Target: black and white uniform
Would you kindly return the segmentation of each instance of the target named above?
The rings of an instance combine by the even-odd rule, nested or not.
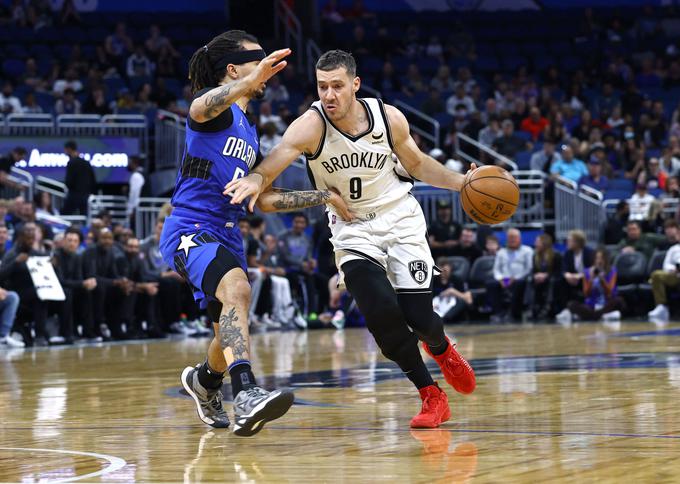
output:
[[[338,269],[349,260],[365,259],[384,269],[390,282],[397,292],[429,292],[434,263],[426,237],[426,221],[419,203],[410,193],[414,181],[394,156],[391,135],[384,106],[381,100],[371,98],[357,99],[366,110],[369,126],[365,132],[353,136],[339,130],[325,114],[320,101],[313,103],[311,108],[319,114],[324,122],[324,134],[317,152],[307,157],[307,168],[311,181],[317,189],[335,188],[358,219],[349,223],[344,221],[331,208],[327,210]]]

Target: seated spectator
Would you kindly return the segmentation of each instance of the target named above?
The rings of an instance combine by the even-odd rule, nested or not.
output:
[[[664,323],[668,322],[670,314],[668,306],[667,291],[668,288],[676,288],[680,282],[680,242],[669,248],[664,258],[662,269],[652,272],[650,279],[655,304],[655,308],[647,314],[651,322],[659,322]]]
[[[665,189],[666,179],[667,181],[667,175],[660,167],[660,163],[658,158],[653,157],[648,160],[646,166],[645,177],[648,190],[661,189]]]
[[[279,236],[278,244],[279,248],[280,262],[286,270],[286,274],[299,301],[305,317],[311,313],[319,313],[320,300],[319,295],[320,284],[325,285],[327,281],[318,281],[315,272],[317,262],[312,255],[312,241],[305,233],[308,223],[306,215],[297,212],[293,217],[293,224],[291,229],[286,231]]]
[[[441,113],[445,111],[445,107],[444,103],[441,98],[441,92],[437,89],[433,87],[430,87],[429,92],[429,97],[423,102],[421,106],[421,110],[427,115],[432,116]]]
[[[13,94],[13,84],[9,81],[5,81],[3,85],[2,90],[0,93],[0,114],[6,114],[4,115],[15,113],[20,114],[22,111],[22,106],[20,101],[18,97]]]
[[[83,112],[89,114],[98,114],[102,116],[109,114],[111,114],[111,110],[105,97],[103,89],[100,87],[94,87],[86,99],[83,108]]]
[[[664,239],[657,244],[656,249],[659,250],[669,250],[673,246],[680,242],[680,226],[677,220],[673,218],[669,218],[664,221],[663,225],[664,229]]]
[[[552,238],[548,233],[543,233],[536,238],[533,260],[532,297],[532,317],[536,320],[544,320],[552,315],[554,304],[554,291],[558,280],[561,275],[562,263],[561,253],[554,251]]]
[[[564,145],[561,151],[561,159],[557,160],[551,167],[550,172],[552,178],[563,177],[572,181],[578,183],[581,177],[588,175],[588,169],[583,161],[574,157],[574,153],[571,147]]]
[[[54,95],[59,97],[65,94],[66,89],[70,89],[74,93],[82,91],[83,87],[82,82],[78,79],[78,75],[75,69],[69,67],[64,73],[64,79],[58,79],[54,84],[52,90]]]
[[[24,102],[21,113],[26,114],[40,114],[44,112],[42,107],[37,103],[34,92],[30,92],[25,95]]]
[[[26,86],[27,86],[36,91],[43,91],[47,90],[47,84],[44,78],[40,74],[36,60],[31,57],[26,60],[25,70],[21,78],[21,83]]]
[[[26,148],[19,146],[17,146],[10,151],[7,155],[0,157],[0,185],[15,189],[22,189],[21,185],[20,185],[9,178],[12,169],[20,160],[25,160],[28,154]]]
[[[423,92],[427,91],[428,88],[421,75],[417,64],[413,63],[408,66],[406,75],[405,82],[402,89],[406,95],[411,96]]]
[[[153,73],[153,64],[144,52],[144,48],[141,44],[134,47],[134,52],[129,56],[126,62],[126,73],[129,78],[138,77],[151,77]]]
[[[451,77],[450,70],[448,66],[444,65],[440,65],[438,69],[435,77],[431,80],[430,84],[431,88],[435,89],[440,92],[449,92],[454,90],[455,86],[454,80]]]
[[[36,229],[34,224],[25,224],[17,230],[16,242],[10,251],[5,254],[0,265],[0,285],[7,290],[15,292],[19,295],[20,302],[17,320],[22,323],[18,328],[22,334],[27,346],[48,346],[48,337],[46,329],[46,323],[48,312],[47,302],[40,300],[37,293],[26,262],[30,256],[47,256],[47,253],[36,251],[33,247],[36,236]],[[36,337],[34,341],[31,334],[31,323],[34,323]]]
[[[555,150],[555,143],[551,140],[545,140],[542,149],[532,154],[530,161],[530,169],[540,171],[549,175],[552,165],[561,159],[560,155]]]
[[[585,268],[591,266],[594,260],[594,252],[591,248],[586,246],[586,236],[581,230],[573,230],[569,232],[567,239],[567,249],[562,260],[562,277],[559,282],[559,286],[557,302],[557,310],[565,308],[568,301],[577,299],[581,292],[583,275]]]
[[[630,211],[629,220],[639,221],[643,221],[647,219],[649,215],[650,209],[654,201],[656,200],[655,197],[647,192],[647,185],[643,175],[638,178],[636,186],[635,192],[628,201]]]
[[[440,274],[433,277],[433,304],[435,312],[441,317],[445,324],[449,324],[460,320],[473,302],[473,297],[471,291],[465,291],[458,281],[453,280],[451,263],[445,258],[437,260],[437,265],[440,269]]]
[[[671,176],[666,179],[665,190],[660,196],[661,199],[669,199],[667,198],[675,199],[680,198],[680,179],[676,176]]]
[[[278,130],[277,126],[275,122],[270,121],[261,126],[260,147],[260,152],[263,157],[266,157],[276,145],[278,145],[282,138],[281,134],[278,134]]]
[[[637,220],[629,220],[626,226],[626,236],[617,245],[617,250],[623,253],[635,252],[635,251],[643,253],[648,260],[658,245],[663,242],[664,237],[657,234],[647,233],[643,233],[641,222]]]
[[[102,227],[97,237],[96,244],[83,251],[83,270],[85,279],[96,278],[96,286],[93,291],[93,323],[92,327],[96,329],[106,325],[110,331],[112,339],[127,339],[127,335],[123,331],[122,326],[125,308],[134,288],[134,283],[120,273],[119,267],[116,262],[113,248],[114,242],[113,235],[110,229]]]
[[[676,176],[680,174],[680,159],[673,155],[673,153],[670,147],[665,147],[662,151],[662,156],[660,162],[660,169],[668,176]]]
[[[497,117],[494,116],[489,118],[488,125],[480,130],[478,136],[478,141],[482,144],[490,148],[495,142],[502,134],[502,131],[500,127],[500,123]]]
[[[502,131],[502,136],[496,139],[492,147],[501,154],[511,159],[513,159],[518,152],[528,149],[529,147],[525,141],[514,134],[514,127],[513,123],[510,119],[506,119],[501,123]]]
[[[609,188],[609,180],[602,173],[602,166],[599,159],[592,156],[588,163],[588,174],[581,177],[578,181],[579,185],[584,185],[604,193]]]
[[[458,245],[461,235],[462,226],[452,218],[452,209],[450,201],[442,199],[437,201],[437,212],[436,220],[432,222],[428,231],[429,237],[429,242],[433,257],[435,260],[440,257],[452,255],[452,249]]]
[[[505,309],[507,306],[506,302],[509,297],[510,315],[514,320],[521,320],[522,312],[524,305],[524,293],[526,285],[526,278],[531,274],[533,250],[521,243],[521,234],[519,230],[512,228],[507,231],[507,238],[506,247],[499,250],[494,263],[493,278],[486,282],[487,294],[487,303],[492,309],[491,321],[496,324],[504,322],[508,316]]]
[[[272,235],[264,235],[264,248],[260,257],[260,269],[266,277],[261,293],[261,298],[269,295],[269,310],[256,312],[263,315],[262,322],[273,327],[271,321],[289,328],[292,323],[299,328],[305,328],[306,322],[295,306],[293,301],[290,282],[286,277],[286,271],[282,264],[276,237]],[[331,305],[332,309],[337,309],[338,305]]]
[[[5,220],[0,220],[0,262],[4,256],[11,247],[11,242],[9,239],[9,231],[7,226],[4,221]]]
[[[158,77],[157,79],[151,95],[151,100],[156,103],[159,108],[163,109],[167,109],[168,106],[176,101],[176,95],[172,92],[167,89],[164,78]],[[168,77],[175,77],[173,76],[165,76]]]
[[[274,123],[277,128],[278,133],[281,134],[285,131],[287,126],[283,121],[281,117],[277,115],[272,113],[271,103],[265,101],[260,104],[259,119],[259,126],[263,126],[269,123]]]
[[[10,333],[14,323],[17,311],[19,307],[20,301],[19,295],[13,291],[8,291],[0,286],[0,348],[6,347],[15,348],[21,348],[26,345],[23,341],[13,338]]]
[[[531,134],[532,140],[537,141],[544,131],[549,126],[549,122],[546,118],[542,117],[538,107],[531,107],[529,116],[525,118],[521,121],[520,129],[525,132]]]
[[[446,112],[452,116],[456,116],[458,110],[461,105],[464,108],[466,113],[471,113],[477,111],[472,98],[466,95],[464,85],[459,84],[456,88],[454,93],[446,100]]]
[[[75,94],[73,90],[68,87],[64,92],[63,97],[57,100],[54,107],[54,110],[57,115],[66,114],[81,114],[82,109],[80,101],[76,99]]]
[[[125,55],[133,50],[133,43],[131,37],[127,34],[125,22],[118,22],[115,27],[115,32],[105,38],[105,51],[110,62],[118,68],[122,68],[122,61]]]
[[[608,217],[604,230],[604,243],[607,245],[617,244],[624,238],[626,234],[625,230],[626,224],[629,218],[629,206],[627,201],[621,199],[616,206],[616,211],[612,216]]]
[[[149,36],[145,41],[145,47],[147,52],[154,58],[158,58],[162,49],[166,49],[172,57],[178,57],[181,55],[175,49],[170,41],[167,37],[162,35],[159,26],[155,24],[151,24],[149,31]]]
[[[485,238],[485,242],[483,254],[485,256],[493,256],[495,257],[500,249],[500,242],[498,238],[494,235],[490,235]]]
[[[267,81],[267,88],[264,96],[264,100],[271,103],[285,103],[289,101],[290,97],[288,90],[285,85],[281,83],[280,77],[275,76]]]
[[[460,236],[460,240],[458,244],[454,246],[449,255],[463,257],[467,259],[471,266],[476,259],[482,255],[482,252],[476,242],[476,235],[473,229],[467,228],[463,228]]]
[[[609,258],[606,250],[602,248],[596,251],[593,266],[585,269],[583,280],[583,290],[585,301],[581,302],[574,300],[570,301],[567,308],[556,316],[557,321],[562,324],[570,324],[574,313],[582,320],[596,321],[602,318],[606,321],[618,321],[621,317],[621,313],[625,307],[625,302],[617,293],[617,275],[616,268],[610,264]]]

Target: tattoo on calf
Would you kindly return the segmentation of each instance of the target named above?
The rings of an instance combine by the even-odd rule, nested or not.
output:
[[[273,206],[280,211],[291,211],[320,205],[325,203],[330,199],[331,195],[328,190],[315,190],[313,191],[304,191],[278,192],[279,199],[273,202]]]
[[[235,359],[248,359],[248,350],[245,338],[240,327],[235,324],[240,319],[236,316],[236,312],[235,308],[231,308],[228,314],[222,314],[219,319],[219,336],[222,349],[230,348]]]

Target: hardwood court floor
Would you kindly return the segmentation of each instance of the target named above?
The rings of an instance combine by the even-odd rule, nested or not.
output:
[[[593,323],[571,326],[468,326],[456,328],[460,349],[477,370],[478,387],[474,395],[460,396],[448,387],[453,419],[437,431],[410,431],[407,424],[419,407],[419,399],[407,380],[378,354],[368,332],[358,330],[260,334],[253,337],[254,364],[264,386],[293,386],[299,402],[289,414],[251,439],[238,438],[229,431],[210,430],[197,419],[192,401],[180,394],[178,376],[183,366],[201,361],[208,340],[182,340],[0,353],[0,482],[86,481],[91,482],[493,482],[679,482],[680,464],[680,324],[663,328],[636,322],[616,328]]]

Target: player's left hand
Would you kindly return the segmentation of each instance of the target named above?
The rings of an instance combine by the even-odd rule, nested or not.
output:
[[[251,173],[245,177],[230,181],[224,188],[223,195],[227,196],[231,196],[231,204],[241,204],[245,198],[250,197],[249,208],[250,212],[254,211],[256,201],[262,191],[263,176],[258,173]]]
[[[331,196],[327,204],[328,205],[332,206],[339,216],[345,221],[350,222],[356,218],[354,216],[343,199],[340,195],[338,191],[333,188],[330,188]]]

